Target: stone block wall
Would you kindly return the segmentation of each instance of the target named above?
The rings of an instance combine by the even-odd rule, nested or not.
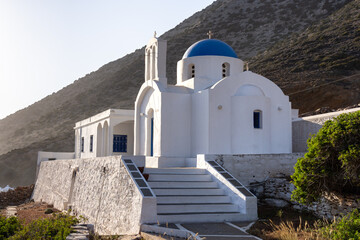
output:
[[[246,186],[250,186],[250,183],[258,182],[262,182],[269,178],[276,176],[279,174],[291,175],[294,171],[294,166],[298,158],[303,157],[303,153],[293,153],[291,154],[254,154],[232,155],[205,155],[206,162],[207,161],[215,160],[228,171],[243,184]]]
[[[335,217],[339,217],[350,212],[355,209],[360,207],[360,200],[359,196],[346,197],[342,197],[336,196],[332,194],[323,196],[318,202],[314,202],[312,205],[308,206],[302,205],[298,203],[291,200],[291,193],[295,187],[290,181],[290,177],[282,175],[274,178],[270,178],[265,181],[261,184],[253,185],[252,190],[260,197],[262,201],[269,205],[276,207],[291,207],[298,210],[306,210],[311,212],[315,215],[321,218],[325,218],[332,219]]]
[[[48,203],[61,210],[71,207],[74,213],[84,216],[88,222],[95,225],[95,231],[102,235],[112,235],[135,234],[139,232],[144,212],[148,211],[146,207],[156,209],[156,199],[150,202],[144,198],[131,177],[122,163],[121,156],[113,156],[111,157],[68,160],[61,160],[42,162],[33,195],[34,201],[43,201]]]

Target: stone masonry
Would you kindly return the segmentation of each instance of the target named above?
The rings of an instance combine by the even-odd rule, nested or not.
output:
[[[140,229],[142,206],[143,199],[141,194],[124,167],[121,163],[120,156],[115,156],[111,157],[87,159],[65,160],[50,161],[41,163],[40,170],[33,196],[34,201],[44,201],[52,205],[56,208],[63,210],[70,207],[74,213],[79,213],[86,218],[88,222],[95,225],[95,231],[101,235],[118,234],[137,234]]]

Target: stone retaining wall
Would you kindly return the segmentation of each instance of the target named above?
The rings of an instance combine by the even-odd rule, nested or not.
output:
[[[88,222],[94,224],[96,232],[102,235],[138,234],[144,213],[153,207],[156,211],[156,199],[149,200],[144,198],[131,177],[122,163],[121,156],[111,156],[113,157],[67,160],[59,160],[44,162],[41,163],[40,170],[33,195],[34,201],[44,201],[61,210],[71,208],[75,214],[80,214],[86,218]]]
[[[252,183],[253,187],[249,188],[262,198],[260,199],[269,205],[280,207],[292,206],[294,209],[311,211],[315,215],[321,218],[325,217],[326,218],[331,219],[334,217],[338,217],[348,213],[357,208],[360,208],[360,201],[359,196],[355,196],[351,197],[343,198],[333,195],[333,194],[322,197],[319,202],[315,202],[310,206],[305,206],[292,201],[291,200],[291,193],[294,188],[294,185],[290,183],[290,178],[287,176],[279,176],[275,178],[270,178],[262,183],[261,188],[259,183]]]
[[[207,161],[214,160],[216,161],[227,170],[236,178],[247,187],[250,183],[257,182],[262,182],[269,178],[276,176],[279,174],[291,175],[294,171],[294,166],[298,158],[305,156],[303,153],[291,153],[289,154],[253,154],[231,155],[205,155],[205,158]]]
[[[257,154],[235,155],[205,155],[206,160],[215,160],[236,178],[246,186],[262,201],[272,206],[281,207],[291,206],[296,209],[301,210],[307,210],[313,212],[316,216],[330,218],[351,212],[354,208],[360,208],[360,197],[346,198],[340,198],[333,195],[323,197],[319,202],[315,203],[311,206],[305,206],[291,201],[291,193],[294,189],[294,185],[290,183],[290,177],[294,172],[294,167],[297,159],[304,156],[304,153],[295,153],[291,154]]]

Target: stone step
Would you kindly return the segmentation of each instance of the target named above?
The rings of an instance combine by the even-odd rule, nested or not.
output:
[[[175,188],[173,189],[180,188],[217,188],[218,186],[216,182],[208,181],[210,182],[148,182],[149,186],[153,189],[160,188]]]
[[[237,212],[238,210],[237,206],[233,204],[227,203],[229,204],[165,204],[161,204],[157,205],[157,210],[158,214],[171,214],[190,213],[195,213],[210,212],[214,213],[221,212]]]
[[[223,190],[218,188],[210,189],[174,189],[170,188],[172,189],[153,189],[153,193],[154,192],[156,196],[166,196],[173,195],[180,196],[189,195],[193,196],[204,195],[224,195],[224,191]]]
[[[187,174],[163,174],[150,174],[148,180],[148,182],[155,181],[172,181],[170,182],[177,181],[185,182],[200,181],[210,181],[212,180],[210,175],[204,174],[189,175]]]
[[[160,204],[191,204],[200,203],[205,204],[210,203],[208,204],[215,203],[230,203],[231,201],[230,197],[225,195],[221,196],[158,196],[157,199],[157,203]]]
[[[181,175],[188,174],[206,174],[206,170],[205,169],[193,168],[145,168],[144,171],[144,173],[149,174],[183,174]]]
[[[248,217],[244,214],[237,212],[233,212],[235,213],[196,213],[174,214],[159,214],[157,215],[157,219],[158,223],[162,224],[163,223],[170,223],[174,222],[178,223],[199,222],[215,222],[236,221],[247,221]]]

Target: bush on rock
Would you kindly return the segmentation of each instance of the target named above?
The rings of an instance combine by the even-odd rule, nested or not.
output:
[[[292,194],[292,199],[304,204],[308,204],[317,200],[325,193],[346,194],[360,193],[360,111],[352,113],[342,114],[330,121],[326,122],[316,135],[313,135],[308,141],[308,151],[303,158],[298,159],[295,168],[295,172],[292,176],[292,181],[296,188]]]

